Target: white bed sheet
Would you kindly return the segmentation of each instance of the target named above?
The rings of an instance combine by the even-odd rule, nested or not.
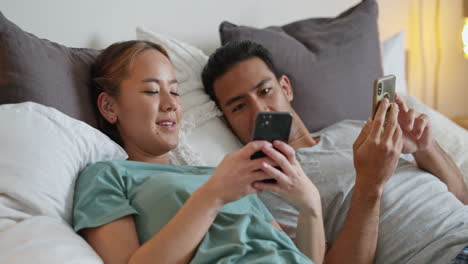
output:
[[[0,232],[0,263],[17,264],[45,263],[50,264],[62,264],[66,263],[75,264],[102,264],[103,262],[91,247],[87,244],[85,240],[75,233],[74,231],[67,223],[57,219],[46,216],[34,216],[16,224],[7,229]]]

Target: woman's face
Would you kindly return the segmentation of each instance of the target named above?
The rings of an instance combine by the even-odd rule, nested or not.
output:
[[[128,75],[122,82],[120,88],[120,94],[115,100],[117,119],[117,126],[126,149],[129,153],[137,151],[141,154],[152,156],[160,156],[177,147],[178,142],[181,117],[181,108],[178,90],[178,84],[175,75],[174,69],[168,58],[158,51],[154,49],[148,49],[137,55],[128,69]]]

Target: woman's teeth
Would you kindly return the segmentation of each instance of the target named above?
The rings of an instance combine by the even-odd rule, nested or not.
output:
[[[172,126],[175,124],[172,122],[162,122],[158,124],[161,124],[159,125],[166,126]]]

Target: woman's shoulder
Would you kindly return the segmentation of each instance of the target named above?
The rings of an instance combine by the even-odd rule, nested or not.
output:
[[[94,171],[105,171],[112,170],[116,171],[123,170],[129,170],[148,169],[152,169],[163,168],[167,166],[173,166],[171,165],[167,165],[136,161],[126,160],[107,160],[105,161],[99,161],[88,165],[83,172]]]
[[[79,178],[80,181],[100,180],[107,179],[105,180],[118,179],[123,178],[131,172],[134,174],[134,172],[148,170],[157,170],[160,166],[160,164],[155,164],[146,162],[142,162],[125,160],[108,160],[106,161],[101,161],[94,163],[90,164],[80,173]]]
[[[80,176],[84,174],[94,174],[98,172],[108,171],[115,170],[119,170],[125,167],[125,164],[126,160],[109,160],[105,161],[99,161],[94,163],[88,164],[85,168],[80,174]]]
[[[107,181],[117,179],[121,177],[126,174],[126,170],[122,163],[125,162],[122,160],[111,160],[107,161],[100,161],[95,163],[89,164],[80,173],[77,179],[77,186],[88,185],[94,185],[98,182],[103,181]]]
[[[101,161],[88,165],[81,173],[79,178],[82,180],[89,178],[95,179],[99,177],[114,178],[120,178],[131,173],[133,175],[151,171],[152,174],[159,172],[169,172],[181,174],[210,174],[214,171],[214,167],[199,166],[181,165],[169,165],[135,161],[123,160],[111,160],[107,161]]]

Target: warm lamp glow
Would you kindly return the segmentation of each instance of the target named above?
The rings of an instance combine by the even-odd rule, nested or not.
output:
[[[468,18],[466,17],[465,16],[464,28],[463,26],[462,36],[464,52],[465,58],[468,58]]]

